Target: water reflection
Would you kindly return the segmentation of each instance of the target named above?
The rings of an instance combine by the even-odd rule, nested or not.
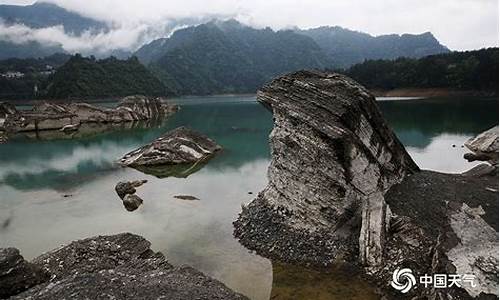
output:
[[[326,273],[280,265],[253,254],[239,244],[232,236],[232,222],[240,211],[242,203],[249,203],[266,184],[266,174],[269,161],[268,134],[272,127],[272,117],[268,111],[254,102],[252,97],[212,98],[207,99],[197,98],[186,100],[179,112],[166,122],[149,128],[134,128],[127,130],[115,130],[99,134],[72,139],[36,140],[20,137],[0,146],[0,247],[13,246],[19,247],[25,257],[31,258],[72,240],[100,234],[113,234],[126,231],[142,235],[151,241],[154,249],[165,253],[173,264],[188,264],[220,280],[230,287],[256,300],[283,299],[291,295],[322,299],[375,299],[371,287],[342,270],[331,270]],[[464,149],[459,146],[468,138],[493,125],[498,119],[497,100],[479,99],[453,99],[389,101],[379,102],[382,111],[413,157],[421,167],[444,171],[459,171],[473,166],[460,157]],[[186,178],[172,178],[160,179],[129,168],[118,167],[113,163],[124,154],[151,141],[168,130],[184,125],[205,134],[224,147],[224,151],[217,155],[202,169]],[[133,213],[127,212],[113,188],[118,181],[129,181],[145,178],[149,182],[136,192],[145,202]],[[199,201],[178,200],[179,195],[195,196]]]

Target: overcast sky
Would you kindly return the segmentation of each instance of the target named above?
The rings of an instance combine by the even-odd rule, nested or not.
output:
[[[180,1],[158,0],[49,0],[59,5],[92,17],[112,22],[117,26],[131,28],[178,18],[191,17],[199,18],[214,15],[233,17],[247,24],[259,27],[271,26],[274,30],[298,25],[301,29],[326,25],[336,25],[377,35],[392,33],[419,33],[431,31],[439,41],[453,50],[474,49],[491,46],[498,46],[499,25],[498,20],[499,16],[498,0],[323,0],[184,0]],[[18,0],[0,0],[0,3],[11,4],[29,4],[34,1]]]

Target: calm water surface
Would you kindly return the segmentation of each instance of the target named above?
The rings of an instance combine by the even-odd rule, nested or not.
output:
[[[321,272],[273,263],[248,251],[232,237],[232,222],[240,211],[242,203],[248,203],[266,184],[266,171],[269,160],[268,135],[272,127],[272,116],[250,96],[192,98],[176,99],[183,108],[168,121],[149,128],[120,129],[101,134],[72,139],[43,139],[49,136],[19,136],[0,147],[0,247],[17,246],[26,258],[32,258],[46,251],[73,240],[100,234],[112,234],[126,231],[139,234],[151,241],[153,249],[165,253],[172,264],[188,264],[222,281],[231,288],[257,300],[266,299],[344,299],[378,299],[370,285],[358,279],[348,271],[338,268]],[[461,172],[471,167],[462,157],[465,150],[461,146],[467,139],[498,123],[498,100],[482,98],[442,98],[438,99],[381,99],[379,103],[383,113],[412,156],[421,168],[450,172]],[[158,179],[129,168],[118,168],[113,162],[129,151],[180,125],[189,126],[211,137],[224,147],[224,151],[198,172],[185,179],[174,178]],[[117,181],[147,179],[148,183],[138,189],[138,195],[144,199],[144,205],[132,213],[125,211],[113,189]],[[176,199],[174,195],[191,195],[201,199],[195,202]]]

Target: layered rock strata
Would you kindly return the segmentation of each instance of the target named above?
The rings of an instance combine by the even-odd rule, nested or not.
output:
[[[2,297],[12,296],[10,299],[122,299],[171,299],[175,300],[192,299],[248,299],[243,296],[234,292],[218,281],[210,278],[198,271],[188,266],[175,267],[168,263],[162,253],[151,251],[149,242],[142,237],[128,233],[109,236],[100,236],[77,241],[39,256],[29,263],[18,257],[18,250],[0,249],[0,260],[7,251],[15,262],[8,265],[0,265],[2,269],[12,265],[15,271],[3,274],[0,278]],[[39,276],[36,272],[42,272],[43,276]]]
[[[303,71],[277,78],[258,92],[258,100],[273,112],[274,128],[270,135],[271,161],[268,171],[269,184],[248,206],[244,206],[235,224],[234,234],[244,245],[262,255],[277,260],[308,265],[330,265],[337,261],[343,261],[362,266],[369,277],[380,286],[386,299],[498,299],[498,168],[496,164],[478,166],[463,174],[445,174],[428,171],[420,171],[383,119],[372,96],[360,85],[342,75]],[[403,294],[391,286],[394,271],[409,267],[417,279],[424,275],[444,274],[474,277],[475,283],[437,289],[417,284]],[[494,154],[495,139],[490,132],[470,141],[469,149]]]

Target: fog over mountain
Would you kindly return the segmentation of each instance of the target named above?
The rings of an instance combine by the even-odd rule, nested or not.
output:
[[[385,2],[364,0],[343,1],[303,0],[244,1],[240,0],[216,0],[208,2],[197,0],[186,0],[181,2],[150,0],[88,0],[48,0],[72,13],[79,16],[73,20],[89,20],[105,26],[86,26],[93,29],[88,31],[84,28],[67,30],[73,26],[65,25],[64,30],[53,23],[47,23],[45,27],[33,26],[32,22],[23,22],[26,27],[18,25],[10,29],[9,22],[0,23],[0,39],[12,41],[16,43],[27,40],[60,46],[69,52],[107,52],[111,49],[133,51],[144,44],[169,35],[176,28],[204,23],[214,18],[226,20],[233,18],[245,24],[258,28],[269,26],[275,30],[297,27],[307,29],[323,26],[339,26],[368,33],[374,36],[389,34],[418,34],[430,32],[443,44],[452,50],[474,49],[498,45],[498,0],[437,0],[403,1],[389,0]],[[32,0],[5,0],[0,3],[11,4],[32,4]],[[0,7],[0,11],[6,11],[5,7]]]

